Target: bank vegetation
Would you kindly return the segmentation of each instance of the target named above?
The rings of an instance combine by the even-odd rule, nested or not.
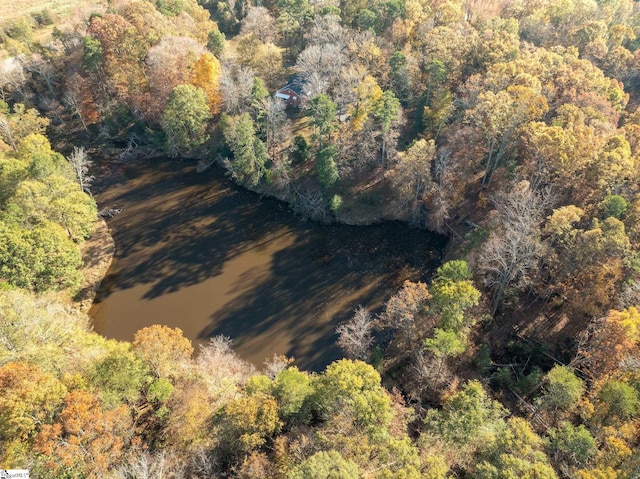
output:
[[[459,0],[320,1],[276,0],[255,4],[242,0],[119,0],[82,6],[69,15],[30,9],[2,22],[0,88],[0,468],[29,468],[36,477],[85,478],[243,477],[248,478],[538,478],[621,479],[640,475],[640,165],[639,54],[640,10],[632,0],[499,1]],[[432,277],[403,284],[378,312],[363,305],[335,333],[346,357],[317,373],[299,371],[293,358],[271,357],[260,370],[238,358],[228,338],[216,338],[196,353],[181,331],[160,325],[140,330],[130,343],[106,339],[90,331],[88,318],[69,302],[82,289],[82,243],[92,236],[98,209],[90,194],[92,178],[106,162],[131,163],[142,155],[161,152],[179,161],[219,162],[237,183],[288,203],[292,211],[313,221],[363,223],[395,218],[451,237],[447,257]]]

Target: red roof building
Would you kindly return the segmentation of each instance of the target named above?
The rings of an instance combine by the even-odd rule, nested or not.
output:
[[[299,108],[302,102],[300,94],[291,88],[291,85],[286,85],[278,90],[275,94],[276,97],[284,100],[289,107]]]

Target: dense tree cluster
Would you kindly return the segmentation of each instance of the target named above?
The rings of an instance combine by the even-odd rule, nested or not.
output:
[[[632,366],[640,338],[640,313],[634,308],[611,315],[590,329],[572,366],[555,366],[541,378],[528,409],[515,416],[494,399],[479,380],[470,380],[450,388],[440,408],[411,408],[397,391],[387,392],[375,367],[359,360],[343,359],[332,363],[321,373],[300,372],[288,359],[275,357],[260,372],[234,355],[229,338],[215,337],[193,358],[193,348],[179,329],[153,325],[137,332],[132,344],[106,339],[89,330],[87,317],[46,297],[17,290],[0,292],[0,417],[1,465],[8,468],[27,467],[41,476],[80,478],[207,477],[298,478],[316,477],[439,478],[455,477],[600,478],[630,478],[640,465],[636,444],[640,399],[637,369]],[[443,369],[442,360],[463,351],[446,346],[439,353],[440,336],[454,329],[437,299],[446,290],[458,291],[455,302],[462,312],[476,300],[463,263],[443,265],[428,294],[425,285],[409,284],[388,302],[384,315],[404,315],[416,330],[437,322],[442,327],[424,341],[424,349],[434,357],[433,367]],[[443,385],[436,374],[423,378],[426,384]],[[620,353],[613,361],[603,345]],[[409,434],[410,429],[421,432],[418,437]]]
[[[42,133],[48,122],[46,118],[41,118],[35,110],[26,108],[21,104],[15,104],[11,110],[5,102],[0,101],[0,121],[3,126],[2,138],[5,149],[0,150],[0,278],[7,287],[18,287],[39,292],[48,290],[73,289],[80,285],[81,277],[78,268],[83,264],[78,244],[91,235],[97,215],[96,203],[82,189],[88,187],[88,171],[82,166],[87,163],[86,154],[81,150],[76,150],[72,156],[74,160],[70,162],[60,154],[52,150],[48,140]],[[79,170],[74,171],[73,163]]]
[[[54,22],[47,11],[5,22],[0,39],[8,57],[0,66],[0,278],[8,290],[0,295],[0,467],[29,466],[46,477],[225,477],[538,478],[619,479],[638,476],[640,424],[640,225],[640,124],[638,71],[640,67],[640,8],[633,0],[494,1],[452,0],[329,1],[135,0],[85,7],[55,24],[50,45],[41,45],[36,34]],[[87,331],[86,319],[36,294],[78,286],[79,243],[90,235],[97,207],[86,193],[91,183],[85,151],[77,148],[68,159],[52,150],[45,129],[101,144],[127,138],[175,156],[220,161],[234,180],[247,187],[279,197],[308,219],[363,223],[392,217],[451,236],[450,258],[425,282],[406,282],[375,315],[364,306],[336,330],[346,357],[316,374],[300,371],[285,358],[276,358],[258,373],[233,354],[228,339],[216,338],[192,359],[192,347],[179,331],[157,325],[138,332],[132,344],[109,341]],[[274,92],[287,84],[300,104],[275,97]]]

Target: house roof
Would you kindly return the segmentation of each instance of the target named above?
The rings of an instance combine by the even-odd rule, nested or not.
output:
[[[289,90],[299,96],[301,95],[301,87],[299,84],[289,83],[288,84],[282,87],[277,92],[281,92],[285,90]]]

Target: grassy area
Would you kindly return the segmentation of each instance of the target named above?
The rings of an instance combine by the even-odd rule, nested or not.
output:
[[[96,3],[89,0],[0,0],[0,23],[22,16],[31,16],[46,10],[57,16],[65,16],[78,6],[85,4]]]
[[[104,3],[104,0],[0,0],[0,33],[2,37],[0,41],[0,59],[30,51],[28,46],[35,42],[44,45],[48,44],[52,39],[52,33],[55,27],[63,22],[82,6]],[[10,46],[4,42],[8,35],[18,42]],[[14,34],[10,33],[13,29]]]

